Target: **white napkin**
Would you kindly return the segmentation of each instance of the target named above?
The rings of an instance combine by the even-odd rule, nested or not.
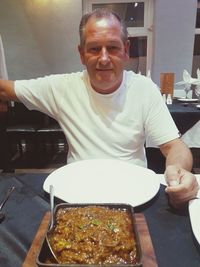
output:
[[[192,78],[190,74],[189,74],[187,70],[184,69],[183,72],[183,81],[177,82],[176,85],[180,85],[191,86],[191,84],[194,84],[197,80],[196,78]]]
[[[7,80],[8,78],[8,74],[6,64],[4,50],[2,39],[0,34],[0,79],[4,79]]]
[[[200,69],[198,67],[197,72],[197,78],[200,82]]]

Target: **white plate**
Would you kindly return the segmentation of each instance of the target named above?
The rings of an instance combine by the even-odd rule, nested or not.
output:
[[[193,200],[189,201],[189,210],[190,220],[192,228],[192,230],[196,239],[200,245],[200,242],[200,209],[200,199],[196,199],[197,200]],[[200,187],[200,175],[198,174],[196,175],[197,181]],[[197,196],[199,198],[200,198],[200,191],[199,189]]]
[[[185,102],[195,102],[199,100],[195,98],[194,98],[178,98],[178,101]]]
[[[190,220],[192,228],[192,230],[197,241],[200,245],[200,199],[195,199],[197,200],[191,200],[189,203],[189,208]]]
[[[134,207],[145,203],[154,197],[157,193],[160,187],[159,179],[153,171],[126,162],[113,159],[94,159],[90,160],[86,160],[75,162],[60,168],[50,174],[46,179],[42,188],[47,192],[49,192],[49,185],[53,184],[55,196],[69,203],[123,203],[132,205]]]

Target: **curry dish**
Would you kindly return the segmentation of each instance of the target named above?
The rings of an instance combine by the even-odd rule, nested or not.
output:
[[[56,214],[56,224],[53,232],[50,238],[50,242],[55,254],[59,260],[59,263],[78,264],[135,264],[137,261],[137,251],[131,216],[127,210],[119,209],[115,209],[99,206],[85,206],[87,207],[60,208]]]

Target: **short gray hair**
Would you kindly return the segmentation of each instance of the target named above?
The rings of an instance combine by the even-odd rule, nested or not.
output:
[[[91,12],[84,14],[80,22],[79,29],[80,41],[80,45],[83,46],[84,46],[85,42],[85,29],[86,25],[90,18],[92,18],[92,17],[98,20],[102,18],[106,18],[110,19],[114,17],[115,18],[117,19],[121,26],[121,36],[122,40],[125,44],[126,40],[127,42],[128,36],[127,28],[124,22],[121,18],[116,12],[103,8],[98,8]]]

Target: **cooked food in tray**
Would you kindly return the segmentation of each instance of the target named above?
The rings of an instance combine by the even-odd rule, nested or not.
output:
[[[133,214],[125,207],[129,205],[104,205],[95,205],[67,206],[63,204],[59,204],[55,214],[55,226],[53,231],[49,238],[51,246],[59,262],[63,266],[70,266],[76,264],[86,266],[111,265],[115,264],[119,266],[123,265],[132,266],[139,266],[140,254],[136,233],[134,227]],[[49,264],[51,259],[46,259],[45,263]]]
[[[132,229],[132,224],[130,214],[123,210],[115,210],[104,207],[92,206],[87,207],[80,208],[82,207],[67,209],[69,208],[60,209],[57,214],[56,219],[57,223],[53,233],[50,239],[50,243],[60,263],[84,263],[89,264],[132,263],[136,263],[136,250],[135,241]]]

